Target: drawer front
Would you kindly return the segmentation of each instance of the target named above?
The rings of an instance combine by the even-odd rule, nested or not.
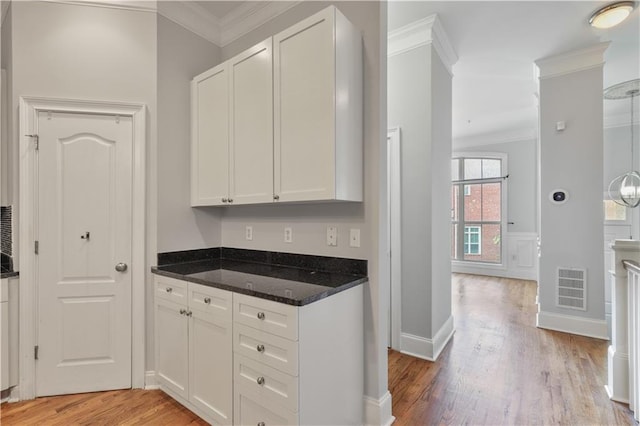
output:
[[[280,409],[272,407],[266,408],[269,404],[265,403],[246,394],[241,391],[235,393],[234,410],[234,425],[251,426],[261,425],[268,426],[292,426],[298,424],[298,418],[297,414],[289,412],[284,409]]]
[[[187,290],[188,282],[162,276],[155,276],[155,291],[156,297],[174,302],[183,305],[187,305]]]
[[[212,314],[230,321],[232,320],[232,293],[228,291],[202,285],[193,283],[189,283],[188,290],[188,300],[189,308],[207,314]]]
[[[234,362],[234,384],[244,391],[243,392],[259,400],[269,402],[269,408],[274,404],[286,407],[289,411],[298,412],[298,381],[297,377],[289,375],[258,362],[240,355],[236,355]]]
[[[234,324],[234,352],[259,362],[263,363],[280,371],[294,376],[298,376],[298,343],[276,336],[261,332],[250,327],[240,324]]]
[[[233,296],[234,304],[234,322],[244,324],[250,327],[292,340],[298,340],[298,308],[293,306],[235,293]]]

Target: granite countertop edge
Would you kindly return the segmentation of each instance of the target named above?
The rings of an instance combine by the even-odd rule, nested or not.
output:
[[[366,282],[369,278],[365,276],[354,276],[352,281],[336,287],[326,287],[326,291],[301,299],[293,299],[238,287],[219,282],[212,281],[168,271],[160,269],[157,267],[152,267],[151,272],[158,275],[164,276],[220,289],[256,297],[281,303],[296,306],[304,306],[332,295],[346,290]]]
[[[0,273],[0,279],[11,278],[20,276],[18,271],[12,271],[10,272],[4,272]]]

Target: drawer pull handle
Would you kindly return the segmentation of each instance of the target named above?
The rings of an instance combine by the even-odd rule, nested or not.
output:
[[[258,312],[257,314],[257,318],[261,320],[264,320],[265,318],[265,313],[263,312]]]
[[[192,311],[186,311],[186,315],[189,317],[193,316],[192,315]]]
[[[262,344],[258,344],[256,348],[258,352],[263,353],[265,350],[265,346]]]
[[[261,376],[257,378],[257,383],[260,385],[264,385],[265,381],[265,378]]]
[[[170,287],[168,287],[164,290],[168,293],[172,293],[173,289]]]
[[[180,313],[181,315],[185,315],[186,314],[186,310],[184,309],[180,309]]]
[[[258,421],[257,426],[266,426],[265,422],[261,422],[263,421],[259,422]]]
[[[204,299],[204,303],[206,304],[210,304],[211,302],[211,298],[209,297],[205,297]]]

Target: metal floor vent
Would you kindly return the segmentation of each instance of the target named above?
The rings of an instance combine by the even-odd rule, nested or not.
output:
[[[557,286],[557,306],[571,309],[586,310],[586,270],[582,269],[568,268],[558,267]]]

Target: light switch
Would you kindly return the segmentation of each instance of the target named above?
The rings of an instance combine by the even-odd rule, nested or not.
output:
[[[328,227],[327,228],[327,232],[326,237],[328,246],[337,246],[337,228],[332,226]]]
[[[350,240],[349,238],[350,247],[360,247],[360,229],[355,228],[351,228],[353,229],[350,229]]]

